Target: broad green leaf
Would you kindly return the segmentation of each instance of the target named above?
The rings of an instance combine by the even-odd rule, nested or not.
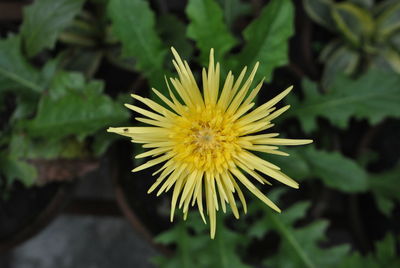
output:
[[[379,174],[372,174],[368,177],[369,187],[373,193],[375,198],[378,203],[378,207],[385,215],[389,216],[391,212],[394,207],[394,202],[400,202],[400,183],[399,185],[400,177],[400,165],[392,170]]]
[[[368,41],[373,33],[375,26],[374,21],[371,15],[368,10],[359,7],[355,5],[348,2],[334,4],[331,10],[333,18],[336,24],[337,28],[344,36],[354,47],[358,47],[366,40]]]
[[[9,153],[17,157],[27,159],[44,159],[67,158],[82,158],[83,156],[87,156],[88,152],[84,147],[84,143],[77,142],[77,140],[73,138],[69,137],[61,140],[47,139],[34,139],[30,137],[24,133],[20,133],[16,132],[13,133],[9,147]]]
[[[119,38],[122,43],[123,51],[123,57],[133,57],[136,61],[136,69],[144,74],[150,81],[152,85],[159,87],[164,84],[164,78],[163,65],[166,53],[160,38],[155,29],[155,16],[149,5],[148,1],[142,0],[114,0],[109,2],[108,9],[108,13],[111,19],[114,33]]]
[[[306,160],[309,164],[311,173],[311,176],[314,175],[320,178],[324,183],[326,185],[332,188],[340,190],[344,192],[361,192],[367,190],[367,174],[353,159],[348,158],[337,152],[328,152],[314,149],[314,148],[310,146],[304,150]]]
[[[43,88],[39,84],[39,72],[32,67],[22,55],[21,52],[20,37],[11,35],[6,39],[0,40],[0,92],[7,90],[16,90],[27,89],[35,94],[41,92]]]
[[[81,74],[77,73],[60,73],[55,78],[49,90],[48,95],[44,95],[41,99],[36,117],[32,120],[26,123],[29,133],[34,136],[44,137],[57,139],[71,135],[75,135],[82,138],[108,126],[120,123],[124,121],[129,117],[129,113],[120,105],[103,93],[103,84],[99,81],[86,82]]]
[[[335,30],[335,26],[331,13],[332,6],[333,4],[332,0],[303,0],[303,4],[304,8],[308,15],[312,19],[316,22],[330,30]]]
[[[289,150],[290,156],[286,157],[269,155],[264,158],[281,167],[282,171],[286,173],[294,179],[296,180],[300,180],[316,178],[320,179],[326,186],[346,192],[362,192],[368,189],[367,173],[353,160],[344,156],[337,152],[329,152],[320,150],[316,150],[313,146],[306,146],[308,147]]]
[[[201,54],[200,57],[200,61],[204,64],[208,62],[209,53],[211,48],[214,48],[215,52],[215,56],[217,60],[222,60],[224,56],[232,47],[236,45],[236,40],[229,31],[227,26],[224,21],[222,11],[218,4],[213,0],[190,0],[186,8],[186,13],[190,21],[187,31],[187,36],[195,41],[197,46],[200,50]]]
[[[316,129],[316,120],[318,116],[326,118],[333,124],[341,128],[345,128],[348,124],[349,118],[368,119],[371,124],[376,124],[386,117],[400,117],[400,86],[400,75],[395,73],[375,69],[371,69],[357,80],[352,80],[344,76],[338,76],[334,81],[329,91],[325,94],[319,93],[315,84],[307,80],[303,80],[303,88],[305,95],[305,99],[301,102],[293,103],[292,109],[288,111],[287,115],[291,116],[295,116],[299,119],[304,131],[310,132]]]
[[[267,82],[272,80],[272,73],[275,68],[287,64],[288,60],[288,42],[294,31],[293,27],[294,11],[293,5],[290,0],[272,0],[269,4],[264,7],[259,17],[251,22],[249,26],[243,32],[244,38],[246,42],[244,47],[236,59],[237,66],[236,71],[237,73],[245,64],[251,68],[259,61],[260,65],[254,81],[258,81],[265,77]]]
[[[73,19],[80,11],[85,0],[35,0],[32,4],[24,9],[24,16],[23,23],[21,27],[21,33],[24,43],[24,47],[27,54],[30,57],[34,56],[45,48],[53,48],[59,34],[71,23]]]

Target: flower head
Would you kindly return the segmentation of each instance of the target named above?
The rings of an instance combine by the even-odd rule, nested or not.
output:
[[[172,48],[175,59],[173,63],[180,78],[170,78],[174,91],[167,82],[169,98],[153,88],[154,93],[164,102],[163,106],[149,99],[133,94],[132,97],[147,106],[149,111],[133,105],[125,104],[128,108],[144,116],[135,119],[151,126],[137,127],[108,128],[108,131],[132,138],[132,142],[143,144],[143,148],[150,150],[135,156],[139,158],[153,156],[153,159],[135,168],[133,173],[159,164],[164,163],[153,175],[160,174],[158,178],[148,191],[150,193],[159,187],[157,196],[173,188],[171,207],[171,222],[173,219],[176,206],[183,209],[185,219],[190,205],[197,205],[202,218],[205,223],[204,205],[210,221],[211,238],[215,237],[216,225],[216,212],[221,208],[226,212],[226,204],[230,205],[235,217],[240,218],[234,195],[239,197],[245,214],[247,209],[245,199],[239,184],[243,185],[266,204],[278,212],[281,210],[257,188],[253,182],[270,184],[262,175],[267,176],[297,189],[299,184],[281,172],[279,167],[257,156],[252,152],[261,152],[269,154],[289,155],[278,150],[278,145],[301,145],[311,143],[311,140],[301,140],[277,138],[278,133],[264,133],[273,126],[271,121],[287,110],[289,105],[279,109],[273,107],[291,91],[291,86],[269,101],[254,109],[254,100],[262,86],[263,80],[251,90],[252,82],[258,67],[258,62],[246,79],[246,66],[235,81],[233,74],[229,72],[222,87],[220,87],[220,63],[214,63],[213,49],[211,50],[208,70],[202,69],[202,91],[198,86],[187,62],[182,60],[176,51]]]

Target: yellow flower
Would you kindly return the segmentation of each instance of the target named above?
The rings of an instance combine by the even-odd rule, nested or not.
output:
[[[150,108],[146,110],[134,105],[126,104],[128,108],[144,116],[135,119],[151,126],[109,128],[107,131],[130,137],[134,143],[140,143],[149,150],[135,157],[140,158],[151,156],[155,158],[133,169],[133,173],[164,162],[166,163],[152,175],[161,173],[147,193],[150,193],[160,186],[156,196],[173,188],[170,217],[172,222],[176,205],[183,209],[185,220],[190,206],[197,205],[203,221],[207,223],[203,211],[203,197],[210,222],[210,235],[214,239],[216,228],[216,212],[221,207],[225,213],[227,202],[230,206],[235,217],[239,219],[239,214],[235,201],[235,193],[240,198],[245,214],[247,209],[245,199],[238,182],[242,184],[256,196],[273,209],[280,213],[280,209],[253,184],[254,179],[262,184],[269,183],[262,174],[294,188],[298,188],[298,184],[282,172],[279,167],[255,155],[252,151],[288,156],[288,154],[278,150],[278,145],[301,145],[311,143],[313,140],[301,140],[277,138],[278,133],[258,133],[273,127],[271,121],[287,110],[289,105],[277,110],[274,106],[291,91],[290,87],[264,104],[252,110],[255,104],[253,101],[263,85],[263,81],[250,91],[251,85],[259,64],[257,63],[244,83],[246,66],[235,81],[231,72],[229,72],[223,85],[220,89],[220,68],[219,63],[214,64],[213,48],[211,49],[208,71],[202,70],[203,89],[200,91],[188,63],[182,60],[174,48],[170,48],[175,58],[173,62],[180,78],[169,78],[176,91],[172,91],[166,79],[170,97],[169,99],[154,88],[155,93],[165,104],[166,108],[147,98],[132,94],[132,97]]]

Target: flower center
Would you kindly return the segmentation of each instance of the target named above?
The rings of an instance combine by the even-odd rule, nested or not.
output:
[[[200,152],[209,151],[216,148],[219,144],[218,138],[218,133],[217,133],[212,129],[206,126],[207,127],[197,128],[193,128],[192,130],[193,134],[193,143],[197,146],[196,150]]]
[[[176,144],[175,148],[176,156],[179,160],[188,164],[193,168],[204,171],[209,170],[214,170],[221,171],[228,168],[232,157],[235,152],[240,147],[236,144],[237,136],[231,124],[226,121],[222,114],[215,110],[206,110],[194,113],[189,113],[185,116],[179,118],[176,125],[173,137],[172,137]]]

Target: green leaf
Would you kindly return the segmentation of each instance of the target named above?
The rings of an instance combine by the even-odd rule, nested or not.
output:
[[[108,13],[111,19],[115,35],[119,38],[122,43],[123,51],[123,57],[133,57],[136,61],[136,69],[144,74],[150,81],[154,85],[158,87],[164,84],[163,71],[163,65],[166,53],[160,38],[155,29],[155,16],[147,1],[141,0],[114,0],[109,2],[108,9]]]
[[[368,177],[369,187],[373,193],[375,198],[378,203],[378,207],[385,215],[389,216],[391,212],[394,207],[394,201],[400,202],[400,184],[398,183],[400,180],[400,166],[398,166],[393,169],[379,174],[372,174]]]
[[[308,146],[304,148],[288,150],[290,156],[286,157],[269,155],[264,158],[281,167],[283,171],[293,178],[303,180],[307,178],[319,178],[326,186],[345,192],[362,192],[368,189],[367,173],[353,160],[348,158],[337,152],[329,152],[320,150],[316,150],[313,146]]]
[[[27,162],[12,155],[8,155],[2,154],[0,157],[0,173],[4,174],[7,179],[7,184],[11,184],[15,180],[21,181],[24,185],[28,186],[32,186],[36,181],[38,175],[35,167]]]
[[[286,115],[291,116],[295,116],[299,119],[304,131],[310,132],[316,129],[316,120],[318,116],[326,118],[333,124],[338,127],[343,128],[347,127],[350,118],[364,119],[368,119],[371,124],[376,124],[386,117],[400,117],[400,86],[400,75],[393,73],[375,69],[370,69],[367,73],[354,81],[344,76],[338,76],[334,81],[329,91],[325,94],[320,94],[317,90],[317,86],[313,83],[307,80],[303,80],[303,88],[305,96],[304,101],[295,103]]]
[[[219,0],[220,5],[222,6],[225,20],[226,24],[231,28],[237,18],[241,16],[248,15],[251,13],[251,4],[249,3],[243,2],[240,0]]]
[[[34,136],[57,139],[71,135],[75,135],[81,138],[94,133],[99,130],[111,125],[120,123],[124,121],[129,117],[129,113],[120,105],[103,93],[103,83],[99,81],[86,82],[81,74],[77,73],[60,73],[55,77],[47,95],[42,96],[36,117],[32,120],[26,123],[29,133]]]
[[[393,71],[399,74],[400,74],[400,53],[393,49],[389,48],[385,50],[384,50],[382,54],[382,55],[384,58],[388,63]]]
[[[24,9],[24,16],[23,23],[21,27],[21,33],[24,43],[24,47],[27,54],[30,57],[34,56],[45,48],[53,48],[59,34],[70,24],[73,19],[80,11],[85,0],[35,0],[32,4]]]
[[[375,244],[375,252],[367,255],[363,256],[357,253],[352,254],[343,259],[341,264],[336,267],[343,268],[369,268],[392,267],[400,267],[400,259],[396,253],[396,240],[393,235],[387,234],[385,238]]]
[[[376,18],[377,28],[378,28],[377,33],[383,42],[384,41],[391,35],[400,29],[400,3],[397,1],[389,3],[385,8],[383,13],[381,14]]]
[[[350,75],[354,74],[357,70],[360,63],[360,54],[356,51],[346,46],[340,46],[332,52],[325,62],[325,67],[323,73],[323,77],[322,81],[324,88],[329,88],[332,84],[335,78],[340,74],[344,73]]]
[[[200,61],[204,64],[208,62],[209,53],[211,48],[214,48],[215,52],[215,56],[217,60],[222,60],[227,52],[234,46],[236,45],[236,40],[229,31],[223,19],[223,14],[221,9],[217,3],[213,0],[190,0],[186,8],[186,13],[190,21],[187,31],[187,36],[195,41],[197,46],[200,50]]]
[[[370,39],[375,27],[374,21],[371,15],[368,10],[364,9],[353,4],[348,2],[343,2],[341,3],[336,3],[331,10],[333,18],[336,24],[337,28],[344,36],[353,46],[358,47],[362,44],[363,41]]]
[[[367,174],[353,159],[348,158],[337,152],[328,152],[314,149],[314,148],[310,146],[304,150],[305,156],[309,164],[311,172],[317,176],[329,187],[340,190],[344,192],[361,192],[367,190]]]
[[[312,19],[316,22],[330,30],[335,30],[335,26],[331,13],[331,11],[333,3],[331,0],[303,0],[303,4],[304,8],[308,15]]]
[[[350,0],[348,1],[360,7],[368,9],[372,8],[374,5],[374,0]]]
[[[287,64],[288,60],[288,42],[294,31],[293,27],[294,13],[294,9],[290,0],[272,0],[269,4],[264,7],[259,17],[251,22],[249,26],[245,29],[243,34],[246,41],[245,46],[236,59],[237,66],[236,73],[245,65],[252,67],[259,61],[260,65],[254,81],[258,81],[265,77],[268,82],[272,79],[272,73],[275,68]]]
[[[176,224],[169,230],[163,233],[156,238],[157,242],[167,245],[176,244],[176,249],[175,255],[170,258],[165,258],[159,257],[156,261],[161,268],[168,267],[210,267],[229,268],[233,267],[238,268],[250,268],[240,260],[237,250],[246,240],[239,234],[228,229],[224,224],[222,220],[222,216],[218,214],[217,221],[218,229],[214,240],[210,239],[209,235],[208,226],[203,223],[199,215],[191,214],[189,218],[186,222],[181,221],[180,223]]]
[[[280,214],[274,212],[260,202],[256,202],[249,206],[256,206],[255,212],[262,214],[261,218],[255,223],[266,227],[266,232],[275,231],[280,235],[281,241],[279,245],[277,254],[268,257],[264,263],[270,267],[294,268],[303,267],[314,268],[321,267],[336,267],[344,256],[349,250],[348,245],[337,246],[323,249],[319,247],[319,243],[325,239],[325,232],[328,225],[327,221],[319,220],[305,226],[297,228],[293,226],[300,220],[305,217],[306,212],[310,206],[310,202],[301,202],[297,203],[285,210]]]
[[[39,72],[33,68],[21,54],[21,46],[20,37],[18,36],[9,35],[7,39],[0,40],[0,92],[7,90],[13,90],[15,93],[15,90],[27,89],[35,94],[41,92],[43,88],[38,84],[39,76]]]

